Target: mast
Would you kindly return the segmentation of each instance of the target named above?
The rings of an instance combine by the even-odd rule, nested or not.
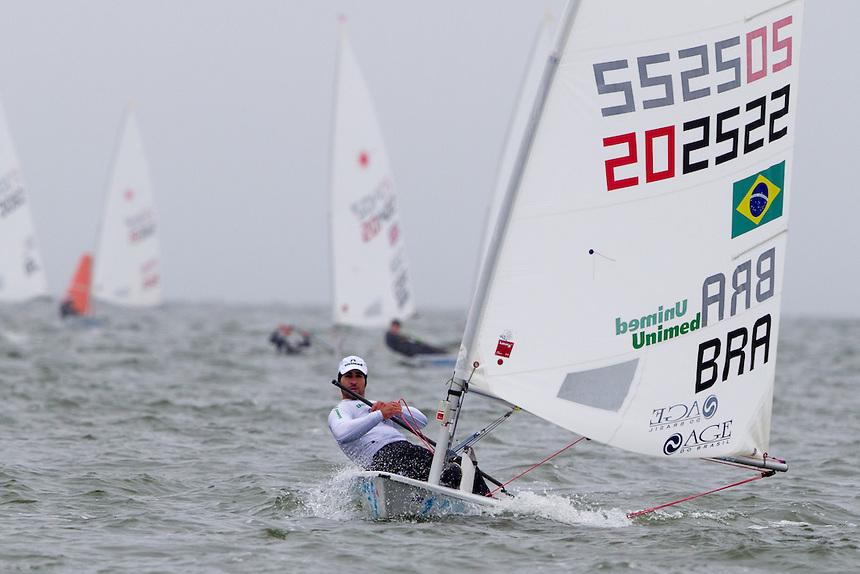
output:
[[[525,69],[523,71],[513,113],[509,119],[504,138],[504,143],[499,155],[497,172],[493,187],[493,192],[485,216],[484,228],[473,281],[476,286],[496,223],[500,206],[496,204],[502,199],[507,190],[507,185],[512,175],[513,165],[509,173],[507,169],[507,160],[513,144],[513,138],[518,135],[521,139],[523,134],[518,134],[516,129],[522,112],[528,103],[535,103],[524,99],[528,96],[534,97],[531,93],[531,86],[529,81],[537,67],[536,59],[542,55],[540,52],[545,34],[549,32],[548,28],[554,23],[555,19],[548,11],[543,17],[535,34]],[[522,128],[527,128],[528,117],[524,119],[526,124]],[[506,187],[501,191],[502,185]],[[502,180],[507,177],[507,181]]]
[[[554,48],[548,59],[517,157],[511,179],[499,212],[499,218],[489,245],[470,309],[454,374],[445,399],[441,403],[437,418],[441,423],[437,438],[437,447],[435,451],[428,480],[429,484],[438,484],[445,464],[460,406],[468,386],[469,373],[473,367],[467,364],[469,350],[474,343],[475,335],[486,300],[489,285],[495,271],[500,246],[509,222],[511,211],[517,196],[538,125],[542,116],[548,94],[567,43],[570,32],[581,0],[568,0]]]
[[[327,210],[328,222],[328,234],[330,261],[329,268],[329,277],[331,289],[331,308],[332,318],[336,325],[337,317],[336,308],[337,304],[336,295],[334,227],[334,214],[333,210],[334,200],[334,171],[338,105],[339,97],[340,71],[343,46],[343,38],[346,32],[346,16],[342,14],[338,18],[338,33],[336,51],[332,106],[330,131],[329,178],[329,198]]]

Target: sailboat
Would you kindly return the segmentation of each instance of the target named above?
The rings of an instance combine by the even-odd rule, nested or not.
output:
[[[47,295],[47,284],[36,239],[30,207],[20,168],[20,164],[10,134],[4,109],[0,103],[0,246],[0,302],[19,302],[41,296]]]
[[[330,210],[329,217],[332,256],[333,316],[335,324],[366,328],[388,326],[391,320],[408,318],[415,313],[413,293],[400,218],[394,181],[372,99],[347,34],[345,19],[340,18],[332,145]]]
[[[69,290],[79,292],[89,288],[90,265],[92,265],[92,297],[100,301],[125,307],[152,307],[162,303],[159,246],[153,193],[148,166],[138,125],[134,114],[130,109],[126,115],[108,185],[95,256],[91,262],[87,254],[83,257]],[[90,313],[87,305],[80,314]],[[84,264],[87,272],[82,274]]]
[[[471,441],[453,442],[465,394],[490,396],[601,444],[680,465],[683,459],[714,460],[757,471],[759,479],[788,470],[788,463],[769,454],[771,418],[792,176],[803,2],[781,0],[632,3],[589,2],[569,2],[531,116],[467,320],[457,365],[440,409],[433,464],[427,482],[381,473],[361,473],[361,500],[373,516],[418,515],[430,507],[481,509],[494,503],[438,484],[444,464]]]
[[[80,258],[74,274],[68,287],[65,298],[61,305],[60,313],[62,318],[73,316],[84,317],[90,315],[91,272],[92,274],[92,256],[88,253],[84,253]]]

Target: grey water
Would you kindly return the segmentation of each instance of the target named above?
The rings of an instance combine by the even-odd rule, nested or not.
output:
[[[332,331],[325,308],[172,304],[152,312],[98,308],[99,324],[60,323],[54,302],[38,301],[0,309],[0,572],[308,572],[340,570],[359,572],[656,572],[855,572],[860,570],[860,494],[857,465],[860,448],[860,320],[784,318],[780,335],[770,452],[790,460],[789,472],[630,520],[626,513],[747,478],[751,472],[697,461],[681,461],[635,456],[591,442],[578,445],[510,485],[517,497],[497,513],[429,521],[369,521],[347,494],[351,468],[327,431],[326,416],[339,397],[331,382],[340,354],[361,353],[369,361],[368,397],[383,400],[403,399],[433,415],[451,372],[443,368],[414,369],[401,364],[384,348],[381,331]],[[570,442],[575,436],[525,413],[517,413],[477,448],[484,470],[505,480]],[[404,326],[436,342],[457,341],[463,329],[464,311],[429,311]],[[278,322],[291,322],[314,332],[315,346],[301,356],[276,355],[266,338]],[[498,405],[469,395],[463,425],[477,428],[502,412]]]

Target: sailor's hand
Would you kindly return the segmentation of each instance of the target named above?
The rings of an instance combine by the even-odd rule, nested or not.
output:
[[[371,407],[370,412],[374,412],[381,409],[386,403],[379,401],[375,401]]]
[[[378,409],[382,412],[384,419],[388,419],[394,416],[401,414],[402,410],[399,402],[390,402],[388,403],[382,403],[382,406]]]

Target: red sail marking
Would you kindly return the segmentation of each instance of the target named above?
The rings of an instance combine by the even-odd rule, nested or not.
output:
[[[507,341],[499,338],[495,353],[498,357],[509,358],[511,354],[514,344],[512,341]]]

